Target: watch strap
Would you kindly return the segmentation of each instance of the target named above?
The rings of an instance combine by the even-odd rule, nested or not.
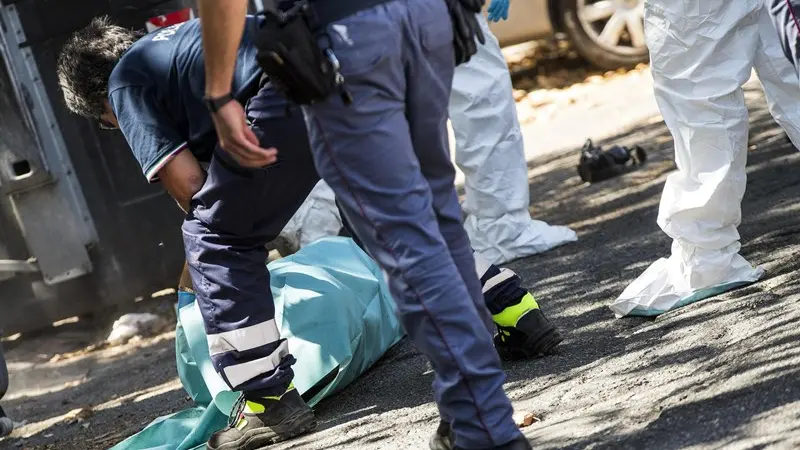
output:
[[[204,97],[204,101],[207,107],[210,112],[215,113],[219,111],[222,107],[235,99],[233,95],[230,92],[222,96],[216,97]]]

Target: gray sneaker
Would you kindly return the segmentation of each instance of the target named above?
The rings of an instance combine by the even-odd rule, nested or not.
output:
[[[255,450],[272,444],[290,439],[313,430],[317,425],[316,419],[312,410],[303,400],[295,388],[291,386],[281,397],[269,397],[254,399],[241,396],[234,408],[231,420],[227,428],[212,435],[207,444],[207,450]]]

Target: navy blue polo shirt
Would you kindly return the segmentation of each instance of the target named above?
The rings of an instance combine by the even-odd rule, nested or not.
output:
[[[187,147],[201,161],[209,161],[216,141],[212,119],[202,100],[205,92],[205,76],[201,29],[199,18],[153,31],[140,39],[123,55],[109,78],[109,101],[118,121],[121,130],[148,181],[156,181],[158,171],[175,155]],[[255,19],[250,15],[239,50],[234,75],[233,94],[258,81],[261,73],[256,60],[256,50],[248,36]]]

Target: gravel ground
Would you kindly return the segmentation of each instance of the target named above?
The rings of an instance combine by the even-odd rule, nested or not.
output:
[[[752,103],[749,184],[743,207],[742,251],[746,258],[767,268],[767,276],[755,285],[651,319],[637,318],[615,319],[607,306],[655,257],[668,255],[669,241],[655,225],[659,197],[665,177],[673,168],[669,134],[660,120],[641,121],[608,141],[650,146],[650,161],[643,169],[597,185],[583,185],[575,174],[576,153],[544,155],[531,163],[532,207],[536,217],[557,224],[570,224],[579,234],[579,242],[509,264],[520,275],[567,338],[555,356],[507,365],[507,390],[519,410],[532,411],[543,420],[524,429],[536,448],[629,448],[634,449],[799,448],[800,440],[800,326],[800,281],[794,273],[800,265],[800,225],[797,221],[800,189],[800,157],[770,119],[758,90],[747,90]],[[172,333],[118,347],[62,354],[95,341],[102,333],[80,322],[62,326],[45,335],[6,343],[12,378],[12,396],[2,404],[12,417],[29,423],[0,444],[0,448],[103,449],[136,431],[157,416],[190,406],[176,379]],[[274,449],[423,449],[438,419],[430,387],[432,375],[424,359],[405,340],[347,390],[319,405],[320,431]]]

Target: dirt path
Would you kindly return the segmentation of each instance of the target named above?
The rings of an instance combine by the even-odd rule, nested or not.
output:
[[[576,154],[543,156],[531,164],[532,209],[539,219],[572,226],[579,234],[580,242],[511,264],[567,336],[559,354],[539,360],[507,365],[507,389],[519,408],[534,411],[543,420],[525,429],[537,448],[629,448],[633,449],[796,448],[800,445],[800,278],[800,222],[800,156],[774,126],[757,91],[749,90],[753,108],[748,192],[745,197],[742,228],[743,255],[768,269],[765,279],[753,286],[652,319],[615,319],[606,305],[657,256],[667,256],[669,241],[655,225],[658,201],[665,176],[672,170],[670,137],[662,123],[649,121],[632,124],[629,131],[612,138],[613,142],[654,146],[647,168],[598,185],[584,186],[575,175]],[[172,333],[124,346],[53,359],[53,355],[94,342],[101,331],[90,333],[80,323],[64,325],[58,334],[8,343],[13,395],[2,405],[16,419],[29,421],[13,438],[0,441],[0,448],[102,449],[108,447],[158,416],[190,405],[176,380]],[[317,408],[323,425],[317,433],[274,449],[422,449],[438,420],[430,389],[431,374],[424,359],[405,341],[353,385]],[[92,413],[74,411],[90,405]]]

